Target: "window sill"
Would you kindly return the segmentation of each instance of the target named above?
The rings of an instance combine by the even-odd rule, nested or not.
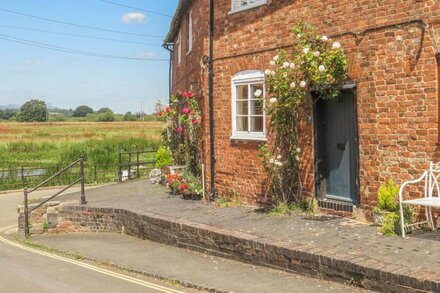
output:
[[[228,13],[228,15],[230,15],[244,11],[259,7],[263,5],[267,5],[267,1],[264,2],[255,4],[253,4],[244,6],[239,8],[231,9]]]
[[[231,142],[232,141],[255,141],[266,142],[267,140],[268,139],[264,136],[242,136],[234,135],[230,137]]]

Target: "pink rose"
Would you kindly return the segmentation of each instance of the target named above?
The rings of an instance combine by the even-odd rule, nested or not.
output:
[[[179,134],[182,134],[183,132],[183,128],[182,127],[178,127],[178,129],[177,130]]]
[[[191,111],[189,109],[185,107],[185,108],[182,109],[182,112],[186,114],[187,114]]]

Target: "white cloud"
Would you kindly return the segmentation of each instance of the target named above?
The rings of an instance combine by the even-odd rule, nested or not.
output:
[[[43,61],[38,59],[34,60],[27,60],[23,63],[26,65],[33,65],[38,66],[43,64]]]
[[[152,58],[156,56],[156,53],[154,52],[149,51],[151,52],[143,52],[138,54],[137,57],[139,58],[148,59]]]
[[[131,23],[135,22],[140,23],[144,21],[146,17],[145,14],[138,12],[132,12],[123,15],[121,20],[125,23]]]

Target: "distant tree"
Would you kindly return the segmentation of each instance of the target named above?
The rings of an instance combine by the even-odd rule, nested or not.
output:
[[[113,114],[113,112],[110,108],[106,107],[102,108],[101,108],[96,112],[99,114],[100,114],[104,113],[109,112]]]
[[[17,116],[18,111],[13,109],[6,109],[4,110],[3,119],[5,120],[9,120],[15,118],[16,114]]]
[[[4,116],[4,111],[0,109],[0,120],[4,120],[5,119]]]
[[[21,106],[20,111],[17,117],[17,120],[21,122],[42,122],[46,121],[47,117],[47,107],[45,102],[40,100],[34,99],[32,99]]]
[[[128,112],[124,115],[123,120],[126,121],[135,121],[138,119],[130,112]]]
[[[114,116],[113,112],[103,112],[105,113],[98,114],[97,121],[102,122],[111,122],[115,121],[115,114]]]
[[[86,117],[87,114],[91,114],[94,113],[93,109],[88,106],[84,105],[80,105],[82,106],[78,106],[73,112],[73,117]]]

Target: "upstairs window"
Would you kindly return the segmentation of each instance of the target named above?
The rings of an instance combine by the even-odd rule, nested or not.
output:
[[[245,10],[259,6],[267,3],[267,0],[232,0],[231,9],[230,13],[233,13]]]
[[[236,74],[232,77],[232,126],[233,126],[231,139],[239,139],[262,140],[266,140],[265,119],[265,115],[263,98],[265,94],[264,83],[264,72],[255,70],[250,71],[243,71]]]
[[[193,29],[192,12],[189,13],[188,24],[188,52],[186,53],[190,53],[192,51],[193,39]]]

